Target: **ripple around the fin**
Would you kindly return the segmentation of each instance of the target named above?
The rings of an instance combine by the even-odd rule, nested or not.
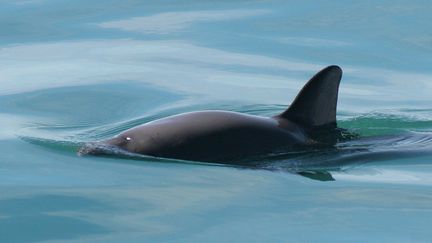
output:
[[[339,170],[353,167],[367,163],[385,161],[406,158],[414,158],[420,156],[428,156],[432,155],[432,133],[408,132],[404,134],[389,136],[366,137],[340,143],[333,147],[314,149],[309,148],[306,150],[287,153],[281,153],[276,156],[269,157],[267,162],[261,164],[264,168],[296,171],[311,170]]]
[[[390,135],[408,131],[432,131],[432,117],[429,115],[414,113],[410,110],[407,111],[403,110],[393,110],[389,111],[375,112],[353,116],[347,119],[339,121],[338,124],[342,127],[355,131],[363,136]]]

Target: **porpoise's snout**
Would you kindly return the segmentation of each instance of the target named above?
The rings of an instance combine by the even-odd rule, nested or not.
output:
[[[86,143],[81,147],[79,148],[77,152],[78,156],[93,155],[119,155],[127,153],[128,151],[121,147],[117,140],[118,139],[109,139],[109,140],[94,142],[90,142]]]
[[[90,143],[85,143],[82,147],[81,146],[77,152],[78,156],[93,155],[95,155],[106,154],[109,149],[111,146],[106,144],[102,142],[88,142]]]

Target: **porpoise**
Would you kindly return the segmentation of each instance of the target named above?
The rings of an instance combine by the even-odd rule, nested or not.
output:
[[[78,152],[81,155],[95,155],[107,153],[112,149],[150,156],[204,162],[229,163],[233,161],[287,151],[291,151],[300,147],[319,144],[335,145],[336,141],[332,135],[330,140],[328,135],[337,128],[336,115],[339,85],[342,77],[342,69],[337,66],[328,66],[319,72],[308,81],[287,110],[277,115],[270,117],[264,117],[229,111],[209,110],[190,112],[167,117],[149,122],[129,129],[112,138],[102,141],[90,142],[81,147]]]

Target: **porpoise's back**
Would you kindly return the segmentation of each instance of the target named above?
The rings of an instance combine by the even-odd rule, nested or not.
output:
[[[290,146],[304,143],[307,139],[302,132],[300,127],[293,123],[289,125],[286,121],[282,122],[277,119],[250,115],[235,112],[223,111],[198,111],[173,116],[153,121],[131,129],[123,133],[127,136],[132,136],[136,139],[141,139],[138,153],[161,157],[165,157],[188,160],[219,161],[235,160],[245,156],[250,156],[268,153],[274,151],[276,148],[285,149]]]

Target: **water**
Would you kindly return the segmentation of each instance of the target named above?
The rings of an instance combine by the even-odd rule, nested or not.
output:
[[[425,242],[431,239],[432,207],[432,92],[431,53],[432,47],[431,4],[425,1],[264,1],[74,1],[23,0],[0,2],[0,237],[1,242],[57,241],[68,242],[140,242],[144,241],[221,242],[302,242],[325,241]],[[219,109],[269,116],[283,111],[306,81],[318,70],[330,64],[339,64],[344,70],[338,113],[339,126],[361,136],[357,139],[344,141],[329,149],[294,153],[260,161],[258,167],[245,168],[148,158],[132,159],[109,157],[78,157],[75,152],[80,143],[107,138],[136,125],[159,118],[192,110]]]

